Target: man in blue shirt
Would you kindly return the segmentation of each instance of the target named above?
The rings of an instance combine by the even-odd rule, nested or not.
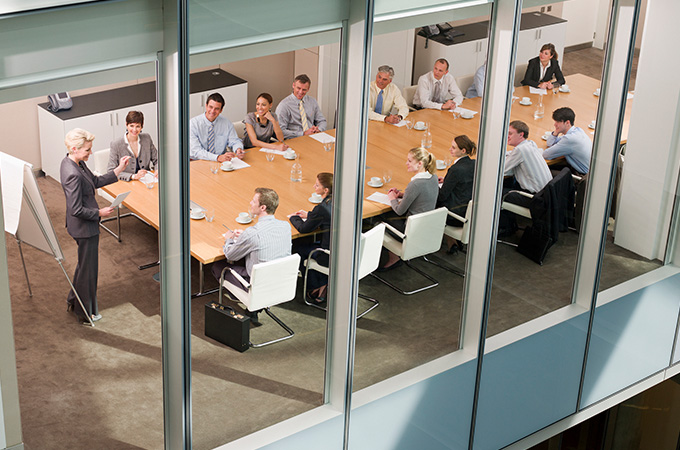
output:
[[[235,156],[242,159],[244,154],[242,142],[239,138],[231,122],[221,115],[225,102],[224,98],[218,93],[213,93],[207,98],[205,113],[190,119],[190,157],[193,161],[198,159],[222,162],[231,160]]]
[[[555,130],[547,137],[547,148],[543,153],[543,157],[547,160],[551,160],[564,156],[571,169],[579,174],[584,175],[588,173],[592,150],[592,142],[585,132],[581,128],[574,126],[575,114],[571,108],[563,107],[555,110],[552,115]],[[557,168],[554,164],[551,169]]]

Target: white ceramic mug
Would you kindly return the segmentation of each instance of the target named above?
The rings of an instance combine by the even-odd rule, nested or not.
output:
[[[311,196],[312,200],[316,201],[320,201],[322,200],[322,196],[319,194],[315,192],[311,194]]]
[[[421,129],[425,128],[425,123],[421,121],[417,121],[419,122],[416,122],[415,126],[417,129]]]
[[[222,163],[222,168],[226,170],[234,169],[233,168],[233,163],[230,161],[226,161]]]
[[[563,91],[568,91],[570,90],[568,85],[566,84],[564,84],[559,88]]]
[[[461,116],[466,119],[471,119],[474,115],[473,113],[468,111],[465,111],[461,113]]]
[[[370,178],[372,179],[370,180],[372,184],[380,184],[382,178],[375,176]]]
[[[239,219],[242,221],[248,221],[250,218],[250,214],[247,212],[243,212],[239,213]]]
[[[436,167],[439,169],[443,169],[446,165],[444,161],[442,160],[436,160]]]
[[[527,104],[525,103],[530,103],[530,98],[528,97],[523,97],[521,101],[521,102]]]

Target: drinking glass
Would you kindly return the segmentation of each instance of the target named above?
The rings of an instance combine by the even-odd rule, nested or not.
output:
[[[268,162],[272,162],[274,160],[275,156],[276,155],[272,152],[266,152],[265,155],[266,159]]]
[[[385,170],[383,173],[383,180],[385,184],[389,183],[392,179],[392,171],[390,170]]]
[[[323,144],[324,150],[327,152],[331,152],[333,149],[334,143],[332,142],[327,142]]]
[[[220,169],[221,163],[216,161],[215,161],[210,163],[210,170],[213,174],[217,174]]]
[[[207,222],[212,222],[215,216],[215,209],[213,208],[207,208],[205,211],[205,217]]]
[[[409,130],[413,129],[414,125],[414,122],[410,120],[406,120],[406,126],[408,130]]]

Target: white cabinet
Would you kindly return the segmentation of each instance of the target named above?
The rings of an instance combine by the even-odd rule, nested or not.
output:
[[[528,60],[538,56],[540,49],[544,44],[551,43],[556,47],[560,61],[563,56],[564,46],[566,35],[566,22],[550,25],[538,28],[534,28],[520,31],[518,39],[518,45],[516,59],[517,64],[525,64]]]
[[[38,105],[42,169],[46,174],[60,181],[59,170],[61,161],[66,154],[64,139],[67,132],[74,128],[81,128],[94,133],[93,152],[109,148],[112,141],[124,135],[126,131],[125,116],[132,110],[141,111],[144,115],[144,123],[143,132],[150,134],[156,146],[159,147],[157,109],[155,98],[155,83],[146,83],[80,96],[73,99],[74,105],[71,110],[54,113],[47,110],[45,103]],[[225,99],[226,104],[223,113],[231,122],[241,121],[245,117],[247,109],[247,82],[219,69],[210,71],[194,73],[191,78],[190,113],[192,117],[204,113],[205,100],[212,92],[219,92]],[[88,166],[93,170],[93,161],[88,161]]]
[[[443,58],[449,62],[450,66],[449,72],[455,77],[463,76],[475,73],[478,67],[485,62],[487,50],[488,42],[487,38],[464,42],[448,46],[439,43],[431,40],[427,41],[427,48],[425,48],[426,38],[418,35],[416,38],[416,45],[413,83],[416,84],[419,77],[433,69],[434,62],[438,59]]]

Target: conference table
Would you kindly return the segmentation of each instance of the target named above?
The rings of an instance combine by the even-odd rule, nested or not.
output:
[[[250,149],[242,160],[251,166],[229,172],[220,170],[215,174],[210,171],[211,162],[199,160],[190,162],[190,200],[205,209],[215,209],[214,221],[191,220],[190,237],[190,254],[200,263],[199,290],[195,296],[210,293],[204,291],[204,266],[224,258],[223,248],[225,225],[231,229],[244,228],[253,224],[241,225],[236,220],[238,213],[249,211],[249,203],[256,187],[268,187],[274,189],[280,197],[280,203],[275,215],[278,219],[287,220],[287,216],[301,209],[311,210],[315,205],[309,201],[317,173],[322,172],[333,172],[335,148],[326,152],[322,143],[306,135],[285,141],[298,155],[297,160],[288,160],[277,154],[271,162],[266,160],[265,153],[258,148]],[[378,188],[364,185],[364,199],[375,192],[385,193],[392,187],[404,189],[412,175],[406,171],[405,164],[408,150],[421,145],[422,131],[369,120],[365,180],[375,177],[382,178],[386,171],[391,171],[392,180]],[[540,137],[547,131],[553,131],[552,111],[558,107],[569,106],[576,111],[576,124],[588,132],[587,124],[596,118],[598,97],[593,94],[601,82],[583,75],[577,74],[566,77],[571,92],[544,95],[545,116],[540,119],[533,119],[538,95],[529,93],[529,87],[517,87],[514,95],[520,98],[531,97],[533,105],[525,107],[515,100],[511,112],[511,120],[524,120],[530,127],[530,138],[543,148],[547,145]],[[448,160],[451,140],[457,135],[466,134],[476,141],[478,136],[480,113],[475,114],[472,119],[455,118],[451,111],[421,110],[410,113],[406,120],[429,122],[432,135],[432,153],[440,160]],[[123,204],[158,230],[159,223],[158,186],[149,189],[140,181],[119,181],[103,189],[112,196],[131,191]],[[385,204],[364,200],[363,217],[371,217],[390,210]],[[302,182],[291,182],[291,167],[296,162],[302,166]],[[481,98],[464,100],[462,107],[479,112],[481,108]],[[626,119],[623,129],[622,141],[627,136],[628,124]],[[291,225],[293,239],[301,236]],[[438,176],[445,176],[446,169],[437,171]],[[627,117],[633,100],[628,100]],[[328,130],[327,135],[334,136],[335,130]]]

